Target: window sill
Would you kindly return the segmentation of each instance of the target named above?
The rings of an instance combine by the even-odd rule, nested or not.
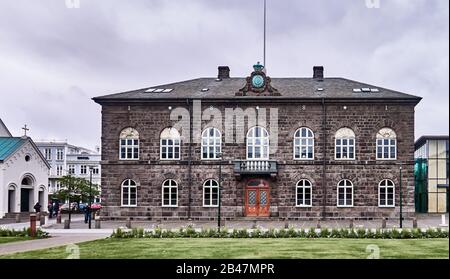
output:
[[[378,205],[379,208],[395,208],[395,205]]]
[[[203,205],[204,208],[218,208],[218,205]]]
[[[137,207],[137,205],[121,205],[122,208],[130,208]]]
[[[297,208],[312,208],[312,205],[296,205]]]
[[[179,206],[177,205],[163,205],[160,207],[165,208],[176,208]]]
[[[351,205],[337,205],[337,208],[352,208],[355,206]]]

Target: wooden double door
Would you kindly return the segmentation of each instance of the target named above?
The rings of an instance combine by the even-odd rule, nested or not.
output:
[[[267,181],[263,179],[251,179],[247,184],[245,191],[245,216],[253,216],[268,217],[270,213],[269,208],[270,210],[270,192],[269,185]]]

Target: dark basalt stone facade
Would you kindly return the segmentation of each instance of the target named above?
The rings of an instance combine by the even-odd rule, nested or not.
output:
[[[421,98],[381,88],[372,92],[361,92],[353,89],[370,88],[374,86],[338,78],[323,78],[323,72],[321,78],[271,79],[270,89],[277,95],[270,94],[235,96],[245,84],[251,91],[250,79],[241,78],[199,79],[154,87],[173,89],[168,93],[144,93],[148,88],[94,98],[94,101],[102,105],[102,219],[119,219],[176,220],[180,219],[207,220],[217,219],[218,207],[203,207],[203,183],[209,179],[218,180],[220,160],[201,160],[201,144],[181,141],[181,160],[160,160],[160,134],[166,128],[172,126],[169,106],[173,108],[182,107],[190,111],[192,122],[193,104],[194,100],[201,100],[202,111],[212,106],[225,115],[225,108],[267,108],[267,121],[264,126],[269,130],[272,119],[269,114],[269,108],[277,108],[278,144],[269,157],[270,161],[276,162],[276,173],[241,173],[236,168],[236,160],[246,160],[246,143],[226,143],[222,132],[222,197],[221,210],[223,218],[230,219],[246,218],[246,190],[250,180],[261,179],[268,183],[269,199],[268,218],[284,218],[300,220],[321,218],[334,219],[354,218],[367,219],[399,216],[400,192],[402,192],[404,217],[411,217],[414,212],[414,178],[413,173],[414,155],[414,109]],[[395,131],[397,138],[397,158],[393,160],[376,160],[376,134],[385,126]],[[314,160],[293,160],[294,134],[301,127],[308,127],[314,134]],[[335,160],[335,135],[338,129],[348,127],[355,132],[355,160],[343,161]],[[139,131],[139,160],[119,160],[119,135],[127,126]],[[178,185],[178,207],[162,207],[162,183],[168,179],[174,179]],[[337,185],[343,178],[353,182],[353,207],[337,207]],[[379,207],[379,182],[389,178],[395,185],[395,207]],[[296,183],[304,178],[311,182],[312,205],[308,207],[296,207]],[[120,186],[125,179],[133,179],[137,185],[137,205],[132,207],[121,206],[122,191]],[[243,122],[235,121],[234,125],[247,131],[247,117]],[[201,120],[202,130],[208,126],[211,120]],[[400,162],[402,167],[400,181]]]

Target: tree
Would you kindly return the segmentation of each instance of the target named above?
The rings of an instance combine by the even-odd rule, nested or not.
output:
[[[89,197],[94,197],[99,195],[98,186],[94,184],[90,188],[90,181],[86,179],[72,176],[73,175],[67,175],[57,179],[61,184],[61,188],[55,193],[56,199],[61,200],[68,201],[69,207],[69,224],[71,221],[71,217],[72,209],[71,202],[74,201],[89,202]]]

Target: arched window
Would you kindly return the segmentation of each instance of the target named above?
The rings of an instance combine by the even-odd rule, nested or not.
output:
[[[258,126],[250,129],[247,134],[247,160],[269,160],[269,135],[266,129]]]
[[[351,181],[349,180],[343,179],[345,180],[341,180],[338,184],[337,195],[338,200],[337,201],[337,206],[340,207],[352,207],[353,205],[353,185]]]
[[[394,185],[393,181],[386,179],[382,180],[379,184],[379,192],[378,190],[379,196],[379,207],[394,207],[395,205],[395,185]]]
[[[178,187],[177,182],[171,179],[169,179],[165,181],[164,182],[162,186],[162,195],[163,197],[162,202],[162,206],[169,207],[177,207],[178,205]]]
[[[219,185],[217,181],[211,179],[204,182],[203,187],[203,206],[206,207],[217,207],[218,205],[219,189]]]
[[[130,127],[125,129],[120,133],[120,160],[138,160],[139,158],[139,133],[134,129]]]
[[[379,160],[394,160],[396,159],[397,149],[397,142],[396,138],[397,138],[396,134],[392,129],[388,128],[383,128],[377,133],[376,138],[376,154],[377,152],[376,159]]]
[[[310,181],[305,179],[302,179],[297,183],[296,188],[296,206],[303,207],[308,207],[312,206],[312,186]]]
[[[354,160],[355,158],[355,134],[351,129],[347,128],[341,128],[336,132],[335,137],[335,159],[338,160]]]
[[[179,160],[180,158],[180,135],[176,128],[166,128],[161,132],[160,139],[160,159],[163,160]]]
[[[137,206],[137,185],[135,181],[130,179],[126,179],[122,184],[121,186],[122,192],[122,206]]]
[[[220,158],[219,153],[221,153],[221,142],[222,144],[221,134],[219,130],[215,128],[208,128],[203,131],[202,136],[202,159],[218,159]]]
[[[303,127],[299,129],[295,132],[294,139],[294,159],[301,160],[313,160],[314,158],[314,134],[309,128]]]

